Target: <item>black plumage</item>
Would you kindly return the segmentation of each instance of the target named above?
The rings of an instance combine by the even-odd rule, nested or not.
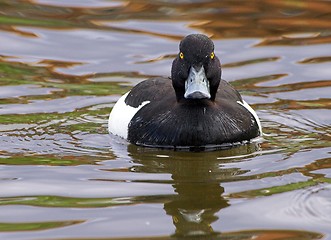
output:
[[[125,99],[126,104],[136,108],[144,102],[149,100],[149,103],[143,107],[134,115],[129,124],[128,129],[128,140],[132,143],[145,146],[170,147],[192,147],[231,145],[252,139],[260,134],[257,121],[250,111],[237,102],[243,103],[241,96],[231,85],[221,78],[221,67],[219,59],[214,54],[214,46],[211,40],[204,35],[198,34],[192,34],[183,39],[180,44],[180,52],[173,62],[172,66],[171,79],[161,77],[149,79],[140,83],[133,88]],[[185,98],[184,94],[186,90],[186,82],[192,68],[199,70],[203,68],[210,93],[210,98]]]
[[[192,146],[196,147],[209,145],[214,146],[219,146],[228,143],[239,143],[256,137],[259,133],[258,127],[253,115],[242,106],[236,102],[242,100],[239,94],[226,81],[222,80],[220,86],[217,99],[213,102],[208,99],[196,100],[183,100],[178,103],[171,87],[171,80],[158,78],[149,80],[154,84],[149,84],[145,81],[138,85],[136,90],[142,93],[146,92],[142,101],[152,101],[137,112],[129,124],[129,129],[128,140],[133,143],[138,145],[151,146],[178,147]],[[148,88],[155,85],[164,87],[164,88],[152,91],[152,96],[146,93],[153,89]],[[129,94],[127,98],[127,103],[130,103],[130,97],[135,95]],[[171,88],[172,92],[164,91]]]

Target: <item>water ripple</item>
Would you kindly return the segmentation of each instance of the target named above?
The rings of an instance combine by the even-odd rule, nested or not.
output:
[[[61,89],[53,88],[43,88],[37,85],[27,84],[29,85],[7,86],[0,86],[0,99],[16,98],[24,96],[28,96],[45,95],[50,94],[55,91],[62,91]]]
[[[290,215],[293,217],[298,217],[315,223],[318,222],[331,223],[331,198],[330,200],[331,192],[331,185],[320,185],[309,188],[302,191],[297,191],[293,198],[291,200],[289,204],[290,206],[285,210],[286,214]]]
[[[0,114],[21,114],[42,113],[60,113],[71,112],[77,109],[94,105],[104,103],[114,102],[118,97],[110,96],[104,96],[100,97],[92,96],[68,96],[68,97],[56,99],[48,100],[34,100],[27,104],[14,104],[2,105],[0,109]]]

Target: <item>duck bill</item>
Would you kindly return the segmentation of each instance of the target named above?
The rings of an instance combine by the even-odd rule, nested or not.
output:
[[[190,68],[189,76],[188,77],[185,82],[185,92],[184,97],[188,99],[203,99],[207,98],[208,99],[211,97],[210,92],[209,82],[207,79],[203,65],[198,71],[193,67]]]

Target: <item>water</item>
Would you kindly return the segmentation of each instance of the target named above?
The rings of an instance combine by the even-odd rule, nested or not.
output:
[[[0,6],[0,239],[11,239],[233,239],[331,239],[331,110],[330,106],[331,78],[331,30],[330,19],[331,3],[327,1],[231,1],[134,1],[80,0],[62,1],[55,0],[17,1],[1,0]],[[196,32],[204,33],[212,37],[223,66],[223,78],[232,83],[257,112],[261,119],[265,135],[262,143],[254,143],[223,151],[187,152],[151,149],[134,146],[107,134],[108,114],[118,98],[136,84],[150,76],[169,76],[171,63],[178,50],[178,43],[183,36]]]

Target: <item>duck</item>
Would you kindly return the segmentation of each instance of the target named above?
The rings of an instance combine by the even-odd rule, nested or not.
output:
[[[183,38],[179,45],[179,51],[172,63],[171,72],[171,77],[153,77],[139,83],[117,100],[109,116],[108,127],[109,133],[125,139],[129,142],[138,146],[164,148],[202,148],[240,145],[262,136],[262,127],[258,116],[249,104],[245,102],[239,92],[231,85],[221,78],[222,72],[220,60],[215,54],[213,41],[204,34],[190,34]]]

